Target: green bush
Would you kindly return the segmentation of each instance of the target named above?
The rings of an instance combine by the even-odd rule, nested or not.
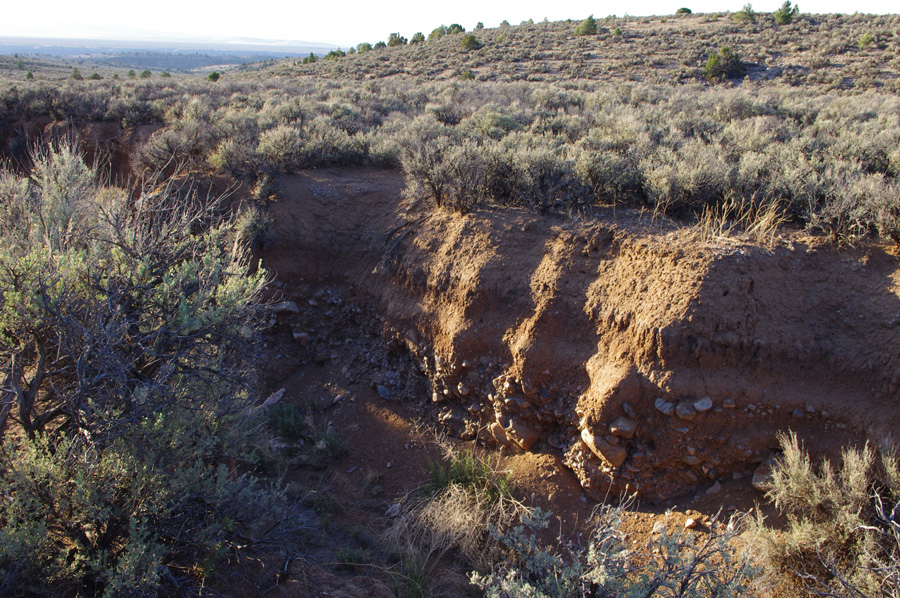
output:
[[[220,73],[216,71],[211,71],[207,76],[207,80],[213,82],[214,82],[218,81],[220,77]]]
[[[127,73],[128,78],[133,79],[135,79],[137,76],[135,71],[133,70],[129,70]]]
[[[386,43],[383,41],[379,41],[374,45],[373,49],[378,50],[383,49],[387,47]]]
[[[874,41],[874,36],[869,32],[867,32],[861,36],[858,41],[858,46],[860,50],[864,50],[871,46]]]
[[[743,9],[735,13],[732,18],[734,22],[739,23],[756,23],[756,14],[751,4],[747,3],[743,8]]]
[[[686,7],[681,7],[683,8],[679,8],[676,12],[676,15],[681,15],[685,14],[689,15],[693,13],[691,9]]]
[[[102,80],[103,78],[102,76],[95,72],[93,73],[87,77],[87,80]]]
[[[318,58],[315,54],[311,52],[308,56],[303,58],[302,61],[303,64],[312,64],[316,62],[317,62]]]
[[[142,79],[146,79],[151,78],[152,75],[151,71],[147,70],[142,70],[139,76]]]
[[[454,23],[447,27],[447,34],[451,35],[461,33],[463,33],[467,30],[459,24]]]
[[[773,13],[773,17],[776,23],[780,25],[790,24],[799,13],[799,7],[795,5],[792,7],[790,0],[785,0],[782,6]]]
[[[406,45],[408,42],[407,38],[403,37],[398,33],[391,33],[388,40],[387,45],[389,47],[393,47],[401,45]]]
[[[447,34],[447,26],[442,25],[431,31],[428,37],[428,41],[433,41],[439,39]]]
[[[367,42],[363,42],[363,43],[358,44],[357,49],[358,53],[361,54],[372,50],[373,48],[371,44]]]
[[[792,433],[780,437],[782,456],[773,468],[772,489],[767,495],[787,520],[787,529],[767,528],[760,519],[757,523],[762,535],[763,556],[776,573],[785,574],[814,594],[842,597],[881,596],[900,596],[900,526],[896,519],[900,511],[900,461],[893,446],[885,445],[876,451],[869,446],[845,449],[838,468],[825,459],[816,467],[796,435]]]
[[[482,47],[478,40],[473,34],[468,34],[462,37],[460,45],[463,50],[470,51],[476,50]]]
[[[590,16],[585,19],[576,27],[575,31],[575,35],[578,36],[592,35],[596,34],[598,29],[596,21],[591,14]]]
[[[421,43],[426,41],[424,36],[422,32],[418,32],[414,34],[410,40],[411,45],[412,44],[416,44]]]
[[[83,80],[83,75],[82,75],[77,67],[73,67],[72,72],[70,76],[70,79],[77,81],[79,81]]]
[[[340,49],[336,49],[331,51],[326,54],[325,59],[327,61],[332,61],[337,60],[346,56],[346,53]],[[385,47],[384,42],[378,42],[383,45],[380,47]],[[376,43],[376,49],[378,46]]]
[[[718,52],[710,55],[702,70],[703,75],[707,80],[714,81],[742,76],[744,72],[744,65],[741,57],[726,46],[721,48]]]
[[[155,596],[164,586],[176,594],[203,585],[226,556],[241,558],[235,548],[271,525],[281,499],[235,470],[235,461],[248,461],[253,416],[249,406],[253,342],[264,316],[258,302],[267,274],[259,268],[252,275],[247,251],[217,201],[153,178],[142,189],[101,188],[95,168],[85,164],[75,146],[64,143],[34,152],[32,173],[27,179],[6,170],[0,172],[0,225],[5,241],[0,253],[0,356],[17,413],[15,425],[7,421],[0,470],[0,594],[23,596]]]

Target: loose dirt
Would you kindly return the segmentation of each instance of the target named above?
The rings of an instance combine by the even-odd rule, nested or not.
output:
[[[811,237],[788,233],[770,248],[728,239],[703,243],[696,231],[621,212],[590,220],[544,217],[517,210],[480,211],[464,215],[434,209],[429,199],[404,199],[400,173],[367,168],[312,171],[283,179],[275,200],[267,205],[278,240],[259,257],[273,274],[272,297],[297,303],[298,313],[273,314],[267,335],[265,381],[271,391],[286,388],[285,400],[315,407],[317,425],[337,431],[348,450],[315,478],[339,504],[358,541],[376,547],[375,530],[386,521],[385,511],[420,485],[437,453],[432,429],[458,443],[500,457],[500,466],[513,471],[521,499],[556,512],[560,536],[577,540],[597,503],[636,492],[637,500],[625,532],[641,538],[661,519],[682,526],[685,518],[753,508],[764,496],[750,485],[755,470],[778,449],[777,433],[795,430],[815,454],[834,455],[848,443],[884,437],[897,428],[900,377],[900,267],[889,249],[873,245],[839,250]],[[323,547],[318,563],[326,562],[337,546]],[[370,572],[364,579],[388,579]]]

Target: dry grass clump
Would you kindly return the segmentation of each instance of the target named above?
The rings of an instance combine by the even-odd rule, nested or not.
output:
[[[757,524],[762,534],[762,555],[772,569],[791,578],[814,594],[841,597],[900,596],[900,462],[894,449],[887,444],[877,450],[867,445],[861,448],[849,448],[844,450],[839,467],[826,460],[816,466],[794,433],[780,437],[783,455],[773,473],[773,487],[768,496],[788,519],[785,530],[767,529],[761,521]]]
[[[508,473],[497,469],[496,464],[469,451],[460,452],[447,443],[441,443],[445,453],[442,460],[432,463],[427,480],[419,494],[406,504],[384,533],[383,538],[401,563],[397,580],[402,592],[409,596],[440,595],[440,581],[451,574],[456,560],[463,571],[473,567],[487,569],[504,555],[501,545],[491,533],[497,530],[506,530],[530,510],[512,496],[513,483]]]

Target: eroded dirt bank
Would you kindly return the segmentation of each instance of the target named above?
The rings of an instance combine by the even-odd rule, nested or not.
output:
[[[278,200],[269,207],[279,239],[276,247],[263,255],[264,263],[276,271],[286,298],[302,298],[319,288],[315,303],[334,302],[329,319],[377,317],[366,332],[379,334],[393,366],[370,382],[380,394],[402,399],[434,417],[455,435],[514,450],[561,452],[586,491],[597,500],[632,489],[647,499],[663,499],[751,472],[772,453],[778,431],[797,430],[815,450],[828,451],[865,436],[877,437],[897,428],[896,406],[900,384],[900,276],[897,258],[877,246],[840,251],[801,237],[771,250],[724,241],[720,247],[698,243],[692,231],[651,229],[625,216],[602,223],[586,224],[514,211],[482,212],[465,215],[432,210],[430,202],[403,201],[400,174],[370,169],[307,172],[283,181]],[[338,360],[352,340],[309,334],[297,323],[298,348],[317,360]],[[344,375],[360,377],[379,357],[368,351],[343,365]]]

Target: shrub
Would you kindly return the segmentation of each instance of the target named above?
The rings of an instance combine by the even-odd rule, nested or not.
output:
[[[233,459],[248,460],[251,347],[263,317],[258,302],[267,275],[260,268],[252,275],[244,244],[234,239],[234,224],[224,217],[218,201],[155,179],[138,189],[100,188],[96,170],[84,163],[75,147],[65,143],[35,152],[30,184],[19,183],[16,174],[0,171],[1,187],[18,191],[0,194],[0,225],[5,241],[0,253],[0,355],[17,409],[17,422],[6,424],[0,473],[0,546],[1,592],[6,595],[155,596],[165,585],[175,595],[203,585],[226,554],[239,558],[248,540],[274,524],[257,518],[278,509],[280,498],[234,470]]]
[[[549,514],[536,508],[533,513],[523,515],[521,524],[504,533],[495,532],[495,537],[506,546],[508,553],[490,573],[472,572],[471,582],[484,591],[487,597],[527,596],[531,598],[581,598],[585,596],[622,596],[626,597],[681,596],[707,597],[740,595],[750,590],[759,571],[753,564],[748,550],[741,546],[742,519],[734,518],[724,523],[711,521],[708,534],[679,530],[672,533],[666,528],[650,538],[645,546],[635,547],[621,529],[626,503],[617,507],[602,505],[593,516],[596,523],[585,550],[576,549],[563,553],[539,540],[539,531],[548,528]]]
[[[621,28],[619,27],[615,27],[612,32],[613,36],[617,38],[622,36],[623,32]]]
[[[76,81],[80,81],[84,79],[82,75],[77,67],[73,67],[72,72],[69,78]]]
[[[207,76],[207,80],[213,82],[214,82],[218,81],[220,77],[220,73],[216,71],[211,71]]]
[[[756,23],[756,14],[751,4],[747,3],[743,8],[743,9],[735,13],[732,18],[734,22],[739,23]]]
[[[431,31],[428,37],[428,41],[433,41],[439,39],[447,34],[447,26],[442,25]]]
[[[870,32],[866,32],[859,38],[858,42],[858,46],[860,50],[864,50],[870,46],[871,46],[874,41],[874,37]]]
[[[318,58],[315,54],[311,52],[308,56],[303,58],[302,63],[305,64],[311,64],[317,62]]]
[[[461,40],[461,44],[460,45],[463,50],[470,51],[476,50],[481,48],[482,46],[474,35],[470,34],[466,34]]]
[[[147,70],[142,70],[139,76],[142,79],[146,79],[151,78],[152,75],[151,71]]]
[[[87,77],[87,80],[102,80],[103,78],[102,76],[95,72],[93,73]]]
[[[385,42],[381,41],[379,41],[374,45],[373,49],[378,50],[383,49],[387,47]]]
[[[480,31],[484,29],[484,23],[479,21],[476,25],[475,28],[476,31]]]
[[[412,44],[416,44],[426,42],[425,37],[422,32],[418,32],[414,34],[410,40],[411,45]]]
[[[135,71],[133,70],[129,70],[127,73],[128,78],[133,79],[135,79],[137,76]]]
[[[682,7],[677,10],[675,14],[677,15],[681,15],[685,14],[689,15],[692,14],[692,10],[686,7]]]
[[[773,469],[772,488],[768,495],[788,522],[784,531],[768,528],[761,519],[756,523],[762,533],[764,556],[770,566],[779,573],[786,574],[815,594],[841,597],[878,596],[900,596],[900,527],[895,519],[900,510],[900,462],[893,447],[884,444],[877,452],[868,445],[858,449],[845,449],[838,468],[825,459],[817,468],[796,435],[792,433],[779,438],[783,453]]]
[[[722,80],[742,76],[744,72],[744,64],[739,55],[731,50],[732,49],[726,46],[720,49],[717,53],[710,54],[708,59],[702,70],[704,78],[711,81]]]
[[[463,33],[467,30],[459,24],[451,24],[447,29],[447,34],[451,35],[461,33]]]
[[[29,70],[26,74],[26,80],[32,81],[33,79],[34,81],[34,76],[32,72],[32,71]]]
[[[799,13],[799,7],[795,5],[792,7],[790,0],[785,0],[782,6],[773,13],[773,17],[776,23],[780,25],[790,24]]]
[[[595,20],[591,14],[585,19],[576,27],[575,31],[575,35],[578,36],[592,35],[596,34],[598,29],[597,24]]]
[[[389,47],[393,47],[401,45],[406,45],[408,42],[407,38],[403,37],[398,33],[391,33],[388,40],[387,45]]]
[[[327,61],[332,61],[337,60],[346,56],[346,53],[340,49],[336,49],[331,51],[326,54],[325,59]],[[378,43],[382,44],[381,47],[386,47],[382,41]],[[376,43],[376,49],[378,46]]]
[[[159,76],[161,77],[159,78],[170,78],[171,76],[170,72],[166,71],[162,71]]]
[[[357,49],[358,53],[361,54],[372,50],[373,48],[371,44],[367,42],[363,42],[363,43],[358,44]]]

